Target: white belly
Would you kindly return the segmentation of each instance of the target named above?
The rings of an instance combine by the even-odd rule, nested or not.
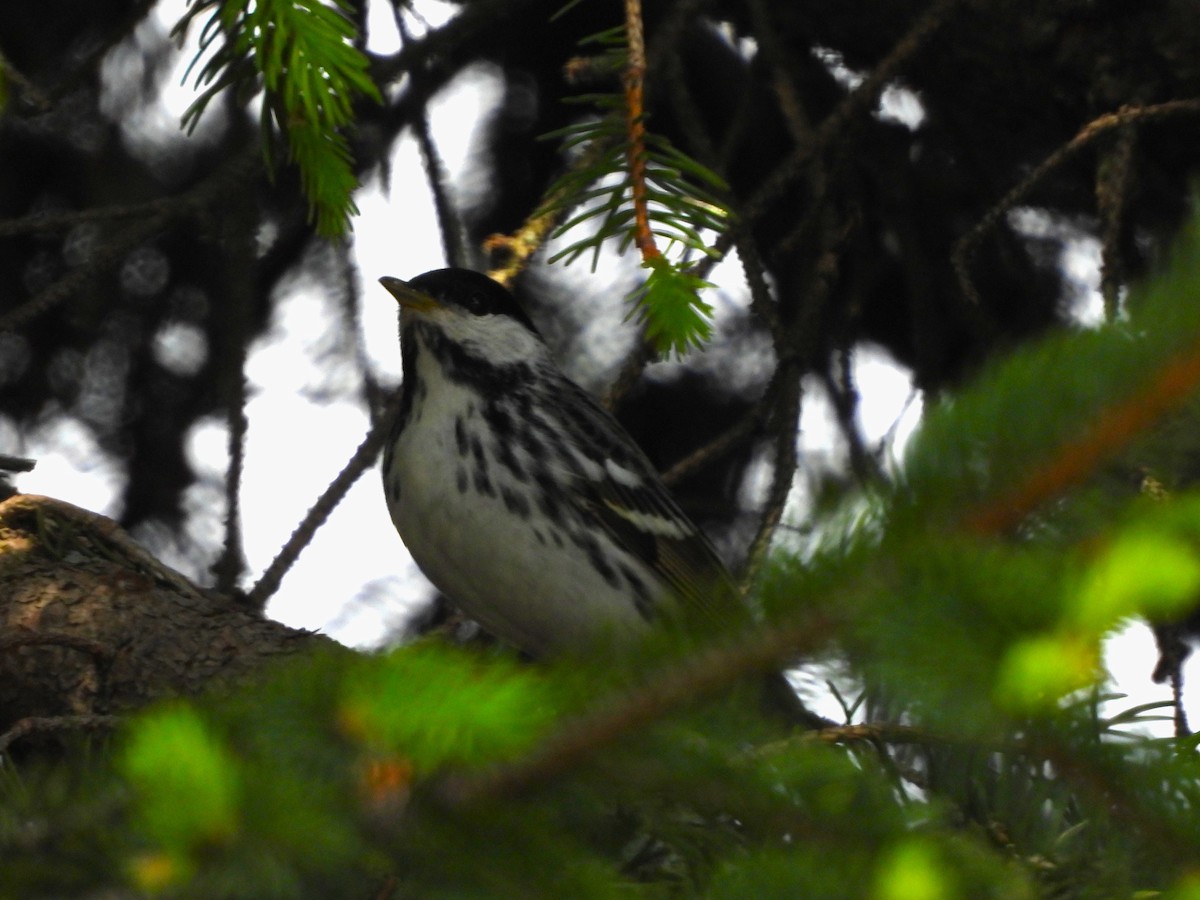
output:
[[[563,522],[551,522],[539,507],[540,489],[532,473],[555,464],[553,459],[535,459],[519,447],[509,446],[525,477],[498,463],[474,395],[457,385],[443,382],[439,394],[416,399],[384,477],[394,524],[419,567],[438,588],[489,631],[530,654],[541,655],[581,649],[640,630],[647,622],[636,608],[627,578],[632,573],[646,582],[650,576],[639,563],[611,549],[589,544],[581,515],[560,505]],[[607,578],[594,564],[596,554],[606,551]]]

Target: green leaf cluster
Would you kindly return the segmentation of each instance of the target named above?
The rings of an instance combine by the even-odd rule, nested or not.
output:
[[[345,131],[354,122],[354,103],[364,97],[380,102],[380,93],[368,74],[367,58],[353,43],[356,34],[345,0],[257,0],[251,4],[235,0],[190,0],[189,9],[173,32],[181,39],[194,20],[208,14],[200,33],[200,51],[192,66],[211,53],[196,75],[196,85],[204,90],[183,116],[183,127],[193,130],[211,100],[227,88],[234,87],[243,103],[260,90],[264,93],[261,121],[265,138],[277,130],[285,138],[290,160],[296,164],[318,233],[337,237],[349,228],[349,218],[357,212],[351,194],[358,184]]]

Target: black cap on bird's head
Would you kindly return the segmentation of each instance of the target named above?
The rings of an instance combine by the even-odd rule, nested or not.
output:
[[[423,273],[408,281],[388,276],[380,279],[380,283],[395,297],[402,307],[421,313],[444,307],[456,308],[476,316],[498,315],[514,319],[536,334],[537,329],[506,288],[482,273],[460,268],[444,268]]]

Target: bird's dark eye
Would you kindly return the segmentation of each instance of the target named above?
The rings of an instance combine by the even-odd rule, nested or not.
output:
[[[443,304],[456,307],[475,316],[485,316],[494,315],[515,320],[535,334],[536,328],[511,295],[508,290],[481,273],[464,269],[448,268],[431,271],[418,276],[408,282],[410,286],[439,299]]]

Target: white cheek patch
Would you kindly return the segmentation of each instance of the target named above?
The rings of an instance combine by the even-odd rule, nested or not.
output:
[[[466,347],[472,356],[500,366],[518,363],[535,363],[550,356],[546,346],[539,338],[521,323],[504,316],[495,315],[477,316],[456,310],[438,309],[428,319],[443,331],[449,339]]]

